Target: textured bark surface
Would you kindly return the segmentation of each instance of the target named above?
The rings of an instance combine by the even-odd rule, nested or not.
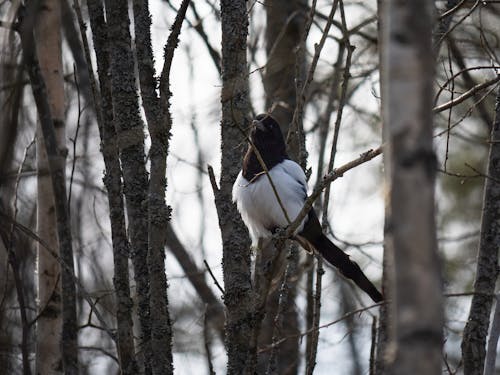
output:
[[[181,27],[189,2],[188,0],[183,1],[177,15],[165,48],[164,65],[160,81],[160,98],[156,93],[156,82],[150,32],[151,24],[151,18],[148,7],[148,2],[143,0],[135,0],[133,3],[138,65],[142,100],[146,115],[151,141],[150,157],[151,163],[148,196],[148,268],[151,282],[150,289],[150,309],[152,316],[152,333],[151,340],[154,364],[152,373],[159,374],[166,374],[173,373],[172,352],[172,328],[168,309],[167,282],[165,271],[165,255],[164,248],[166,240],[166,231],[170,213],[165,201],[165,192],[167,183],[165,174],[172,120],[170,112],[170,72],[174,51],[177,45]]]
[[[147,263],[150,281],[149,307],[151,316],[151,334],[152,368],[153,374],[173,374],[172,345],[172,328],[168,308],[167,285],[165,270],[165,254],[164,249],[166,238],[166,227],[170,213],[165,201],[166,180],[165,176],[166,166],[166,158],[168,151],[171,123],[171,119],[166,117],[160,110],[159,100],[156,91],[156,81],[150,31],[151,19],[147,1],[139,0],[133,0],[135,42],[142,102],[151,139],[150,158],[151,162],[149,187],[147,199],[148,215],[148,246]]]
[[[144,137],[144,124],[140,116],[136,84],[134,72],[134,62],[131,48],[130,23],[127,3],[119,0],[106,0],[106,16],[109,40],[113,41],[109,46],[112,89],[112,97],[114,121],[122,168],[131,247],[131,254],[137,291],[138,312],[140,325],[140,341],[138,350],[143,353],[144,361],[144,370],[147,375],[152,372],[151,320],[149,302],[150,290],[148,264],[147,266],[148,240],[147,195],[148,187],[147,174],[145,166]]]
[[[222,78],[223,84],[221,96],[222,110],[221,135],[221,169],[220,188],[216,193],[216,203],[223,244],[223,276],[225,288],[224,301],[227,309],[225,342],[228,356],[227,374],[243,374],[249,351],[249,339],[251,335],[253,322],[252,313],[253,304],[250,271],[250,242],[248,233],[235,206],[232,202],[232,186],[241,168],[241,163],[245,149],[245,142],[238,126],[245,130],[247,126],[246,118],[249,109],[248,94],[248,77],[246,53],[248,24],[246,0],[221,0],[222,52]]]
[[[101,122],[99,126],[101,145],[105,166],[105,175],[103,180],[108,194],[109,210],[113,251],[114,274],[113,281],[116,297],[117,350],[122,374],[131,375],[138,373],[138,366],[135,355],[135,349],[133,333],[132,310],[133,303],[130,294],[130,289],[128,259],[130,255],[130,244],[127,236],[123,197],[122,175],[120,163],[118,146],[115,141],[116,133],[113,122],[113,113],[111,83],[109,72],[109,56],[107,52],[107,32],[102,3],[95,0],[90,0],[88,6],[98,70],[101,102],[96,105],[96,111]]]
[[[71,272],[73,265],[73,256],[71,248],[71,236],[67,211],[65,188],[65,161],[67,153],[64,120],[65,106],[61,43],[61,11],[59,1],[45,0],[37,7],[31,5],[29,12],[37,12],[27,18],[36,17],[35,29],[36,47],[41,73],[45,82],[47,96],[43,99],[48,101],[51,119],[37,128],[37,163],[38,175],[37,234],[55,249],[59,249],[60,255],[71,270],[63,269],[61,279],[61,267],[56,259],[38,245],[38,305],[40,317],[37,322],[37,340],[36,373],[77,373],[78,364],[77,357],[77,346],[75,288]],[[51,126],[54,133],[56,144],[49,144],[44,141],[47,129],[42,128]],[[59,194],[62,190],[64,195],[56,194],[58,200],[54,200],[53,179],[57,179]],[[58,232],[64,231],[63,239],[58,240]],[[47,147],[52,148],[51,155],[47,154]],[[32,32],[25,29],[26,34]],[[61,216],[61,210],[66,212]],[[62,280],[62,292],[60,280]]]
[[[383,110],[385,139],[388,143],[386,150],[386,178],[389,198],[386,225],[386,249],[394,260],[393,274],[395,279],[390,284],[389,296],[392,301],[392,327],[391,331],[392,349],[387,373],[400,374],[441,374],[443,334],[443,311],[442,290],[435,229],[434,190],[436,161],[432,141],[432,92],[434,60],[430,52],[432,48],[431,35],[433,2],[428,0],[423,2],[402,1],[398,2],[384,1],[383,18],[383,50],[382,55],[385,81]]]
[[[500,242],[500,182],[500,135],[500,89],[496,97],[495,120],[491,130],[489,145],[490,145],[487,175],[484,191],[480,240],[477,258],[476,274],[474,284],[474,291],[468,319],[464,329],[462,345],[462,352],[465,375],[483,373],[486,350],[486,342],[492,305],[494,298],[495,287],[499,272],[498,259],[498,250]]]
[[[266,49],[267,57],[266,68],[263,82],[266,95],[266,107],[279,123],[284,134],[288,133],[296,103],[296,95],[295,80],[297,67],[296,54],[297,46],[300,42],[306,19],[305,15],[306,1],[300,0],[267,0],[265,4],[266,16]],[[267,300],[266,313],[259,339],[259,346],[266,346],[270,345],[276,330],[275,323],[276,314],[279,313],[278,320],[284,318],[286,322],[279,331],[279,335],[275,339],[294,335],[298,339],[290,339],[284,342],[273,354],[273,373],[292,374],[297,372],[299,361],[298,319],[295,304],[296,290],[298,278],[289,276],[286,288],[286,298],[281,299],[282,306],[278,307],[282,288],[276,287],[271,291]],[[258,364],[258,373],[264,373],[269,364],[269,356],[272,352],[264,352],[259,355]],[[290,143],[288,153],[295,160],[299,160],[297,141]],[[291,269],[296,269],[299,257],[296,251],[294,256],[282,261],[290,263]],[[270,257],[272,243],[259,251],[265,252],[264,257]],[[282,278],[275,283],[282,283],[284,279]]]

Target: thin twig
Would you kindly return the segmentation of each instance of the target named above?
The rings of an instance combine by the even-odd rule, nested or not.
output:
[[[209,374],[211,375],[215,375],[214,367],[212,361],[212,355],[210,345],[210,341],[208,325],[208,306],[206,303],[205,308],[203,327],[204,347],[208,366]]]
[[[375,375],[376,354],[377,332],[377,317],[373,315],[372,319],[371,334],[370,359],[369,362],[369,375]]]
[[[74,139],[70,139],[73,145],[73,155],[72,166],[71,170],[69,187],[68,196],[68,209],[71,210],[71,204],[72,190],[74,175],[76,164],[76,149],[77,141],[81,123],[81,117],[82,111],[81,107],[80,92],[77,74],[76,73],[76,67],[74,64],[74,77],[77,94],[78,112],[76,128]]]
[[[23,371],[25,375],[31,375],[31,370],[29,360],[29,339],[30,325],[27,320],[26,307],[24,288],[19,270],[20,266],[17,255],[14,249],[15,238],[14,233],[14,225],[11,225],[8,244],[8,260],[11,265],[15,283],[18,302],[19,304],[22,329],[22,342],[21,347],[23,366]],[[21,173],[27,158],[29,150],[35,143],[35,137],[25,149],[22,162],[19,167],[14,188],[14,219],[17,220],[18,210],[18,193],[20,182]]]
[[[202,261],[204,262],[206,268],[213,280],[218,289],[219,289],[224,296],[225,292],[219,283],[212,271],[206,260]]]
[[[476,66],[462,69],[454,74],[450,77],[441,85],[434,98],[434,105],[436,106],[440,96],[443,91],[448,85],[449,83],[454,81],[458,76],[463,75],[470,71],[479,70],[489,70],[498,71],[500,68],[500,66],[492,65],[487,65],[485,66]]]
[[[460,9],[468,0],[461,0],[460,2],[451,8],[452,9],[447,10],[438,16],[438,19],[442,19],[450,15]]]
[[[473,171],[485,178],[491,179],[493,181],[500,183],[500,180],[499,180],[496,178],[485,173],[481,172],[474,167],[467,163],[464,163],[465,166],[469,168]]]
[[[263,169],[264,174],[266,175],[276,198],[281,209],[284,214],[285,218],[290,225],[291,220],[281,199],[280,196],[267,167],[259,151],[251,139],[241,126],[236,122],[238,128],[252,148],[252,149],[256,156],[260,165]]]
[[[207,170],[209,177],[209,178],[216,200],[219,194],[219,188],[217,185],[217,183],[213,169],[214,168],[210,165],[207,165]]]
[[[82,43],[89,76],[90,84],[93,96],[93,103],[95,108],[96,116],[97,123],[100,130],[102,131],[103,125],[103,119],[101,101],[100,93],[98,89],[97,90],[97,85],[93,70],[91,57],[89,45],[86,33],[86,26],[84,22],[80,7],[79,0],[74,0],[73,6],[78,20],[81,38],[82,38]]]
[[[500,74],[495,78],[487,81],[480,84],[478,84],[467,91],[455,99],[440,105],[434,107],[433,110],[434,113],[439,113],[457,105],[461,103],[481,90],[495,84],[500,81]]]
[[[481,0],[477,0],[474,4],[466,14],[454,25],[450,28],[444,33],[443,33],[439,39],[436,43],[437,46],[441,45],[442,41],[456,28],[467,18],[471,15],[476,8],[481,2]]]
[[[298,257],[298,245],[294,243],[290,247],[289,253],[287,257],[287,265],[282,284],[280,289],[278,307],[276,314],[273,321],[274,322],[273,329],[272,342],[277,341],[280,333],[282,332],[284,324],[284,317],[286,308],[290,302],[290,291],[292,282],[292,278],[296,277],[297,271],[297,262],[292,261]],[[279,349],[277,346],[273,348],[269,357],[266,374],[268,375],[277,373],[277,358]]]
[[[357,158],[339,167],[334,169],[329,173],[323,177],[322,181],[320,181],[311,194],[306,200],[302,209],[298,215],[294,220],[287,228],[284,234],[284,238],[289,238],[295,231],[303,220],[308,214],[314,202],[319,196],[325,187],[338,178],[342,177],[344,173],[366,162],[371,160],[382,153],[383,146],[381,146],[376,149],[371,149],[363,153]]]
[[[465,118],[469,117],[475,107],[477,106],[487,97],[495,90],[496,86],[494,86],[489,89],[477,100],[470,106],[469,107],[464,113],[455,123],[451,125],[449,129],[445,129],[442,131],[438,133],[433,136],[434,138],[440,136],[453,129],[457,126],[460,125]]]
[[[347,51],[343,75],[343,79],[335,123],[333,139],[330,154],[330,159],[328,165],[328,173],[332,172],[337,151],[337,144],[339,136],[343,112],[346,103],[352,55],[354,48],[350,43],[348,34],[343,1],[339,1],[339,9],[341,17],[342,31],[342,43]],[[321,307],[322,277],[324,273],[322,258],[319,254],[316,254],[317,261],[315,294],[314,296],[313,323],[312,328],[319,326]],[[314,330],[311,336],[310,353],[308,352],[306,373],[312,375],[316,362],[317,348],[319,341],[319,330]],[[322,226],[323,230],[326,229],[328,222],[328,212],[330,197],[331,186],[329,183],[325,189],[323,204]]]
[[[299,120],[302,116],[307,91],[312,81],[320,55],[325,43],[335,15],[339,0],[334,0],[331,9],[330,13],[319,43],[314,45],[315,52],[303,86],[300,89],[300,93],[293,116],[291,125],[286,140],[288,144],[291,140],[292,134],[298,130],[298,126]],[[309,22],[306,26],[304,33],[304,42],[307,37],[309,32],[310,24]],[[314,1],[311,10],[310,22],[312,22],[312,15],[314,15],[315,5],[316,1]]]
[[[68,271],[71,269],[66,263],[48,243],[41,238],[29,228],[14,220],[2,211],[0,211],[0,216],[7,222],[15,226],[16,230],[26,235],[30,238],[38,242],[41,246],[43,248],[60,263],[60,265]],[[89,305],[89,306],[93,311],[97,318],[104,328],[103,328],[113,341],[115,341],[115,335],[108,326],[104,318],[98,310],[96,304],[90,295],[85,289],[79,278],[72,273],[71,276],[74,282],[78,285],[80,293]]]
[[[267,351],[272,350],[273,346],[281,345],[281,344],[290,339],[299,337],[300,338],[305,336],[315,330],[319,330],[325,328],[327,328],[340,322],[350,317],[380,306],[390,302],[390,300],[387,300],[374,304],[354,310],[345,314],[341,317],[328,323],[322,325],[318,327],[312,328],[303,332],[298,334],[285,337],[259,350],[259,352],[263,352]]]
[[[451,131],[450,133],[452,114],[452,108],[451,106],[448,112],[447,125],[446,148],[445,152],[444,169],[446,172],[447,168],[447,164],[449,157],[449,150]],[[450,102],[453,102],[454,98],[455,90],[455,80],[451,80],[451,85],[450,96],[451,94]],[[451,58],[449,48],[448,51],[448,61],[449,65],[450,75],[453,76],[453,67],[452,60]]]
[[[320,318],[321,314],[321,305],[322,283],[322,277],[324,273],[322,256],[315,251],[315,258],[317,259],[316,274],[315,292],[313,296],[313,311],[312,324],[311,329],[319,327]],[[306,370],[306,374],[311,375],[313,374],[316,363],[317,352],[319,341],[319,330],[317,329],[312,331],[308,337],[311,337],[309,347],[309,351],[306,358],[307,363]]]

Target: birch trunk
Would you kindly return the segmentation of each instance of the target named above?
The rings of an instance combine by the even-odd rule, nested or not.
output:
[[[385,79],[383,96],[385,100],[383,104],[384,131],[387,144],[386,153],[386,179],[389,198],[386,225],[386,249],[394,261],[393,280],[390,284],[389,296],[392,301],[392,325],[390,335],[392,350],[389,359],[389,374],[441,374],[443,335],[443,310],[442,291],[435,229],[434,190],[436,161],[432,141],[432,90],[434,71],[431,36],[433,1],[384,1],[383,18],[383,50],[382,55],[384,71],[382,75]]]
[[[56,130],[64,127],[62,117],[53,118],[49,100],[53,100],[49,94],[37,55],[38,50],[43,54],[48,54],[48,61],[52,61],[51,58],[61,58],[60,54],[55,56],[51,48],[58,47],[51,45],[44,49],[36,45],[33,30],[39,12],[55,12],[54,20],[55,26],[60,25],[60,14],[57,10],[57,4],[48,2],[42,4],[30,2],[26,8],[23,16],[19,21],[24,67],[29,76],[30,83],[40,122],[48,164],[48,171],[39,171],[39,173],[48,173],[50,177],[54,200],[54,208],[56,219],[58,246],[60,257],[61,273],[62,333],[60,339],[60,344],[62,348],[62,369],[67,374],[78,374],[76,299],[76,290],[74,282],[74,267],[71,230],[66,190],[65,171],[66,148],[57,139]],[[39,40],[48,40],[42,32],[54,29],[54,24],[46,21],[47,14],[42,14],[39,19],[43,22],[38,24],[37,29]],[[56,65],[51,67],[47,79],[50,88],[53,83],[54,76],[62,82],[62,70]],[[61,359],[56,365],[59,366],[53,370],[58,371],[61,366]],[[54,97],[64,102],[63,95]],[[51,40],[56,43],[61,39]],[[61,50],[56,49],[56,54]]]
[[[62,319],[61,269],[57,260],[48,253],[41,245],[37,243],[38,307],[39,317],[37,321],[36,336],[36,374],[63,373],[62,358]],[[41,71],[46,84],[48,99],[54,123],[57,142],[60,149],[65,149],[64,104],[64,94],[61,44],[60,3],[56,0],[44,0],[39,8],[35,25],[36,45]],[[37,126],[36,146],[37,166],[37,233],[52,249],[59,249],[56,212],[48,159],[41,127]]]

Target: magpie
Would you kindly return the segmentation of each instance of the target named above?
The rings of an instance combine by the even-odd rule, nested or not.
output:
[[[243,160],[242,168],[233,186],[232,197],[239,211],[252,239],[252,246],[256,247],[260,238],[269,238],[279,228],[286,228],[298,215],[302,208],[307,197],[307,184],[306,177],[301,167],[287,156],[285,141],[279,125],[273,117],[267,114],[260,114],[253,120],[249,137],[251,141]],[[312,208],[296,230],[294,237],[306,250],[315,249],[331,264],[337,268],[346,277],[353,281],[376,302],[383,301],[383,296],[364,274],[357,263],[353,262],[348,255],[333,243],[323,233],[316,212]],[[257,149],[267,169],[273,184],[271,184],[253,148]],[[276,197],[275,189],[280,199]],[[286,211],[287,215],[283,212],[283,207]]]

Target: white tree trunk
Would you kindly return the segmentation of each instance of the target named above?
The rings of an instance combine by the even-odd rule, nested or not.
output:
[[[37,321],[36,346],[36,374],[49,374],[62,373],[61,335],[62,331],[62,322],[60,268],[58,261],[47,252],[42,246],[38,245],[38,311],[40,315]],[[56,127],[56,135],[60,147],[65,147],[64,110],[64,94],[62,60],[61,53],[60,2],[56,0],[44,0],[40,6],[35,29],[37,51],[42,72],[47,88],[49,102],[54,123],[61,125]],[[53,249],[59,249],[58,242],[56,216],[51,178],[49,172],[49,167],[41,129],[37,126],[37,167],[38,171],[37,234]]]
[[[401,1],[384,1],[383,17],[382,64],[384,68],[383,103],[384,130],[386,142],[386,180],[388,192],[388,205],[386,225],[386,248],[392,261],[389,270],[393,274],[390,280],[388,297],[391,298],[390,345],[387,355],[389,374],[441,374],[443,313],[442,292],[435,228],[434,189],[436,162],[432,141],[432,93],[434,66],[431,40],[433,1]]]

